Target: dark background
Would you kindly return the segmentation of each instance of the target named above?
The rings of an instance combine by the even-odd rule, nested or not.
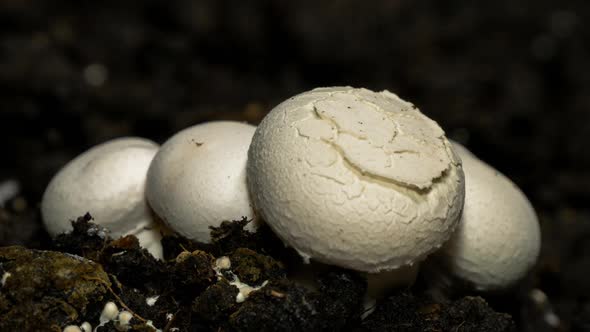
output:
[[[16,180],[21,188],[19,196],[10,198],[0,210],[0,245],[23,244],[33,247],[43,246],[48,239],[39,225],[38,206],[43,191],[51,177],[66,162],[93,145],[115,137],[136,135],[162,142],[178,130],[209,119],[235,119],[256,124],[272,106],[293,95],[320,86],[349,85],[377,90],[387,89],[416,104],[428,116],[439,122],[450,137],[466,144],[469,149],[515,181],[530,198],[539,215],[543,229],[543,252],[531,282],[546,293],[561,321],[561,330],[590,331],[590,171],[590,31],[589,27],[590,5],[589,1],[503,0],[481,2],[459,1],[311,1],[230,1],[226,0],[178,1],[37,1],[3,0],[0,4],[0,185],[10,179]]]

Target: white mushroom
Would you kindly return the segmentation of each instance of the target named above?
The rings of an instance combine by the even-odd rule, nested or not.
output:
[[[62,332],[82,332],[81,328],[75,325],[69,325],[65,327]]]
[[[466,179],[466,197],[460,226],[442,251],[448,268],[453,275],[472,284],[477,290],[499,290],[510,286],[525,276],[535,263],[539,254],[541,237],[539,224],[534,210],[526,197],[513,182],[496,170],[479,159],[458,143],[453,142],[453,147],[462,160]]]
[[[80,329],[84,332],[92,332],[92,327],[90,323],[88,322],[84,322],[80,325]]]
[[[151,141],[140,138],[118,138],[93,147],[65,165],[53,178],[46,189],[42,199],[41,210],[45,226],[50,235],[54,236],[72,230],[71,221],[88,212],[92,215],[96,223],[110,230],[112,237],[118,237],[131,234],[138,236],[141,245],[158,258],[162,257],[159,228],[155,225],[145,198],[145,186],[147,170],[159,146]]]
[[[246,183],[246,168],[247,152],[255,127],[244,123],[224,121],[200,124],[186,129],[176,134],[164,143],[155,157],[149,170],[146,192],[149,203],[162,220],[178,233],[188,238],[202,242],[210,242],[210,226],[219,226],[223,220],[239,220],[243,216],[250,219],[254,218]],[[257,226],[251,222],[246,228],[252,230]]]
[[[128,311],[121,311],[118,315],[117,319],[116,328],[120,331],[125,331],[129,329],[130,327],[130,323],[133,317],[133,315]]]
[[[376,93],[369,90],[346,87],[316,89],[293,97],[274,108],[262,121],[253,138],[248,157],[248,183],[254,205],[275,233],[287,244],[296,249],[303,258],[366,272],[377,272],[395,269],[419,261],[442,245],[451,235],[458,223],[464,195],[464,181],[461,166],[441,128],[411,105],[388,91]]]
[[[101,325],[106,322],[116,319],[119,313],[119,310],[117,306],[114,302],[107,302],[103,308],[103,309],[100,316],[100,321]]]

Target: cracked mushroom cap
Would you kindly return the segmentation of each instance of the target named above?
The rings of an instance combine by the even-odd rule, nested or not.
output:
[[[274,108],[262,121],[255,133],[249,150],[247,174],[249,188],[254,205],[265,221],[284,242],[298,251],[305,260],[312,258],[320,262],[367,272],[390,270],[419,261],[438,248],[450,237],[458,222],[464,199],[464,177],[460,164],[442,130],[436,123],[425,116],[413,105],[386,91],[376,93],[369,90],[346,87],[316,89],[293,97]]]
[[[462,160],[466,181],[466,194],[464,208],[459,228],[441,252],[445,257],[445,261],[452,274],[469,283],[479,290],[498,290],[506,288],[523,278],[536,262],[540,251],[541,235],[540,228],[535,211],[526,197],[514,183],[495,169],[479,159],[459,143],[453,142],[454,150]]]
[[[210,242],[210,226],[219,226],[223,221],[240,220],[243,216],[249,219],[254,218],[246,183],[246,164],[248,148],[256,127],[245,123],[226,121],[215,121],[201,124],[187,128],[174,135],[164,143],[155,157],[149,169],[146,192],[149,203],[159,217],[171,228],[180,234],[190,239],[202,242]],[[252,230],[256,229],[256,224],[251,222],[245,228]]]

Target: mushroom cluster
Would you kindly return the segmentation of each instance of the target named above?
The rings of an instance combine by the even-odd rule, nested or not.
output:
[[[93,147],[68,163],[51,180],[42,198],[41,210],[45,227],[52,237],[72,230],[71,221],[89,212],[97,224],[108,229],[113,238],[132,234],[137,237],[141,246],[147,249],[157,258],[163,258],[161,236],[168,228],[190,239],[202,242],[209,242],[209,226],[218,226],[223,220],[236,220],[242,217],[254,218],[246,185],[246,162],[248,147],[256,127],[246,124],[228,121],[220,121],[201,124],[185,129],[172,137],[160,147],[154,142],[140,138],[123,138],[115,139]],[[248,226],[253,231],[256,227],[255,221]]]
[[[158,257],[162,257],[159,241],[163,227],[160,221],[177,233],[195,241],[210,242],[209,227],[218,225],[225,220],[237,220],[244,216],[255,221],[248,225],[253,232],[259,222],[265,222],[287,246],[294,248],[306,262],[313,261],[369,273],[369,280],[395,279],[395,271],[406,271],[434,252],[440,253],[448,273],[471,283],[476,289],[491,290],[507,288],[523,277],[535,262],[539,253],[540,233],[536,214],[522,192],[504,176],[478,159],[459,144],[450,142],[438,124],[424,115],[412,104],[387,91],[378,92],[348,87],[333,87],[312,90],[288,99],[270,111],[258,127],[231,121],[203,123],[179,132],[161,146],[145,139],[129,138],[114,140],[92,148],[69,163],[54,177],[43,196],[42,213],[46,228],[52,236],[70,230],[70,220],[89,211],[98,224],[110,229],[113,236],[138,235],[141,244]]]
[[[443,274],[459,278],[479,290],[499,290],[508,288],[524,277],[537,260],[540,248],[540,229],[535,213],[525,196],[511,181],[490,166],[482,162],[457,143],[450,143],[441,128],[410,103],[387,91],[377,92],[346,87],[316,89],[293,97],[274,108],[263,120],[256,130],[249,151],[247,177],[252,200],[260,216],[284,242],[295,249],[304,259],[366,272],[369,283],[369,297],[373,297],[394,285],[412,280],[412,266],[437,250],[440,254],[435,257],[445,261]]]

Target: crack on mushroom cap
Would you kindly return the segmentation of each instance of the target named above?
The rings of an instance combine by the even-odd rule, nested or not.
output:
[[[396,113],[383,111],[379,105],[373,103],[354,93],[355,89],[342,92],[331,92],[328,97],[321,98],[301,108],[308,108],[310,116],[302,119],[292,124],[299,136],[324,142],[337,152],[342,158],[343,165],[349,169],[357,178],[391,188],[406,195],[415,201],[424,200],[424,194],[429,192],[433,186],[448,174],[451,167],[456,166],[460,163],[452,154],[444,137],[444,131],[433,121],[422,115],[412,104],[404,102],[404,107],[390,103],[384,98],[384,103],[400,108],[402,112],[407,112],[404,116],[418,122],[423,122],[435,130],[436,135],[428,135],[417,125],[418,133],[430,139],[421,141],[411,133],[407,134],[396,121]],[[328,114],[324,108],[326,102],[334,102],[333,98],[336,94],[355,97],[347,103],[357,105],[345,107],[352,112],[358,111],[359,106],[371,105],[355,114],[357,118],[371,116],[380,118],[360,122],[356,118],[343,125]],[[414,183],[407,176],[409,172],[405,172],[408,166],[403,164],[402,157],[394,162],[394,155],[410,154],[415,155],[419,160],[422,167],[426,162],[429,167],[414,168],[413,171],[426,170]],[[380,119],[384,122],[380,123],[390,124],[389,128],[372,127],[366,132],[362,129],[354,127],[354,122],[363,125]],[[315,171],[315,175],[327,178],[342,184],[346,182],[331,175]],[[365,156],[356,157],[349,147],[361,143],[359,152]],[[372,156],[381,157],[381,160],[366,160],[366,149],[373,151]],[[405,142],[394,149],[395,139],[402,140],[408,139],[414,142]],[[389,96],[394,96],[402,102],[397,96],[387,91],[380,93]],[[306,159],[307,165],[315,169],[313,163]],[[389,132],[391,136],[385,143],[381,137],[387,137]],[[336,162],[336,158],[331,163],[322,166],[330,167]],[[346,141],[339,140],[342,136],[349,137]],[[435,148],[430,148],[427,143],[435,145]],[[437,148],[444,153],[437,153]],[[379,166],[378,161],[385,163]],[[428,150],[420,152],[420,148]],[[411,144],[416,144],[412,150]],[[378,139],[383,142],[375,143]],[[358,89],[362,91],[369,91],[365,89]],[[351,129],[345,127],[352,125]]]
[[[440,127],[420,113],[413,105],[388,92],[374,93],[368,90],[347,88],[332,88],[307,92],[286,101],[274,109],[260,125],[250,150],[248,181],[256,206],[266,206],[259,212],[283,242],[295,248],[304,259],[310,257],[322,262],[370,272],[392,269],[421,260],[448,240],[457,223],[462,204],[463,182],[460,160],[455,156]],[[350,159],[345,148],[337,140],[339,136],[347,135],[356,142],[376,142],[378,155],[406,154],[416,152],[432,157],[427,147],[424,151],[402,147],[385,151],[384,147],[392,140],[407,136],[403,126],[390,126],[378,137],[370,140],[372,133],[350,130],[370,124],[371,131],[383,124],[381,119],[390,117],[386,111],[379,110],[377,102],[394,107],[394,111],[413,121],[425,120],[423,125],[434,129],[432,134],[416,133],[418,137],[430,135],[424,143],[434,142],[438,158],[434,168],[415,183],[388,173],[382,173],[383,164],[365,166],[363,158],[359,161]],[[363,109],[373,113],[373,119],[354,117],[344,125],[321,111],[325,105],[321,103],[334,97],[343,97],[349,102],[362,100]],[[363,94],[375,95],[385,101],[366,100]],[[411,169],[406,164],[395,170],[402,173]],[[373,154],[365,152],[364,158],[372,158]],[[344,105],[338,112],[351,110]],[[317,224],[309,225],[315,220]]]
[[[354,90],[332,92],[326,97],[311,102],[302,108],[309,109],[309,116],[291,124],[296,128],[298,135],[327,143],[341,155],[349,167],[353,168],[363,176],[395,184],[399,187],[403,187],[423,193],[429,190],[435,181],[444,176],[454,161],[445,149],[440,149],[445,145],[444,132],[435,122],[427,118],[409,104],[403,108],[390,102],[385,98],[368,101],[364,95],[356,94]],[[347,113],[355,113],[352,118],[340,111],[345,106]],[[413,172],[405,172],[409,167],[413,167]],[[371,151],[371,158],[367,158],[367,151]],[[423,127],[428,127],[432,132],[425,131]],[[385,111],[383,107],[389,107],[389,111]],[[380,126],[371,126],[378,122]],[[369,90],[359,89],[364,92]]]

